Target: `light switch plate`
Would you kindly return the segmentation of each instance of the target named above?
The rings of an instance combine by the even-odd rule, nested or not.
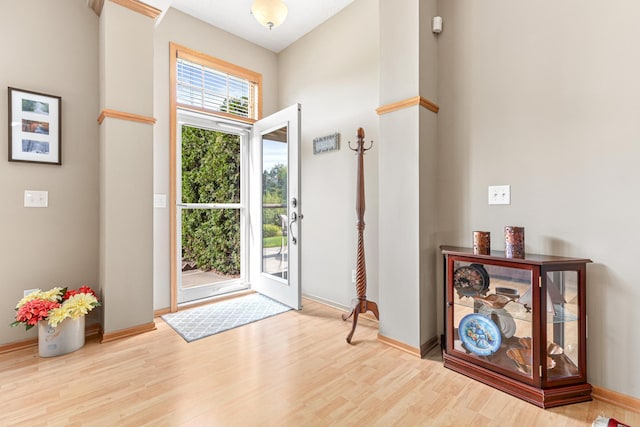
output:
[[[44,208],[48,207],[48,191],[24,190],[24,207],[39,207]]]
[[[501,185],[497,186],[488,186],[488,205],[510,205],[510,185]]]
[[[166,208],[166,195],[164,194],[154,194],[154,208]]]

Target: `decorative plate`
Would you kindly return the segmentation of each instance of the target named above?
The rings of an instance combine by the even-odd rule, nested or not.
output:
[[[458,327],[458,331],[460,338],[466,349],[475,354],[481,356],[487,356],[493,354],[500,348],[501,342],[501,332],[497,325],[490,319],[480,314],[468,314],[461,319]]]
[[[483,306],[478,309],[478,313],[483,315],[489,318],[497,325],[501,332],[504,338],[510,338],[514,336],[516,331],[516,326],[515,321],[511,315],[503,308],[499,309],[492,309],[487,306]]]
[[[470,265],[457,268],[454,272],[453,277],[453,284],[460,298],[475,296],[480,294],[485,295],[489,287],[489,275],[481,264],[470,264]]]

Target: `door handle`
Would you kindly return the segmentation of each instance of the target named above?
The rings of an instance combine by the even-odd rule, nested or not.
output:
[[[296,214],[296,212],[292,212],[291,214],[291,218],[289,224],[289,233],[291,237],[292,244],[296,245],[297,243],[297,239],[293,233],[292,225],[300,219],[302,219],[304,215],[300,214],[300,215]]]
[[[293,233],[292,224],[297,221],[297,216],[296,212],[292,212],[291,215],[291,219],[289,223],[289,233],[291,236],[291,238],[292,244],[296,245],[297,243],[297,239]]]

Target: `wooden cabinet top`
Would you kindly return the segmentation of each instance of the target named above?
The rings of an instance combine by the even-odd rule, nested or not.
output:
[[[446,255],[465,256],[480,259],[491,260],[508,261],[514,263],[533,265],[573,264],[584,264],[593,262],[589,259],[585,258],[575,258],[555,256],[532,254],[525,253],[525,258],[507,258],[504,251],[496,251],[492,250],[489,255],[474,254],[473,249],[464,247],[448,246],[444,245],[440,247],[443,254]]]

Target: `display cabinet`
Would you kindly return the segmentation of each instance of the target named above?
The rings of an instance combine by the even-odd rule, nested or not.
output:
[[[586,362],[586,265],[591,260],[527,254],[524,258],[506,258],[504,252],[493,251],[488,255],[479,255],[467,248],[443,246],[445,289],[445,331],[443,350],[444,366],[544,408],[591,400],[591,385],[587,383]]]

